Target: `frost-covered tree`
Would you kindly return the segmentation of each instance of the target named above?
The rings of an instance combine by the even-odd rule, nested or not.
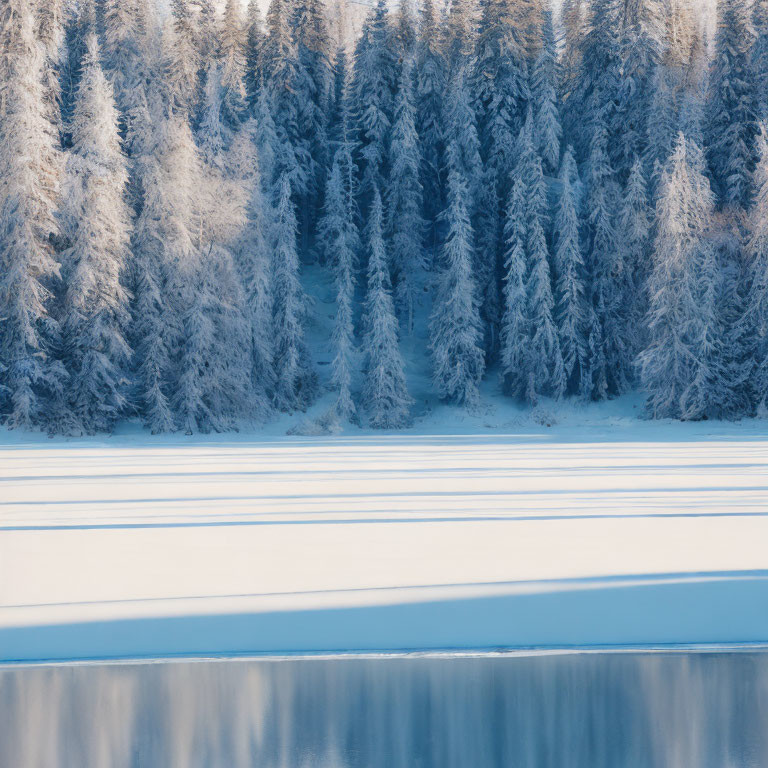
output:
[[[554,222],[553,239],[554,270],[556,279],[556,311],[566,390],[568,394],[580,394],[591,389],[589,367],[587,335],[592,311],[582,247],[579,197],[574,179],[578,174],[572,150],[570,146],[566,150],[560,167],[560,185]]]
[[[597,123],[603,121],[607,127],[614,125],[614,112],[621,66],[620,51],[620,27],[619,16],[620,0],[592,0],[587,4],[588,8],[580,43],[578,75],[573,88],[565,103],[565,121],[566,132],[573,141],[579,156],[586,157],[590,150],[590,143]]]
[[[753,21],[755,37],[751,58],[751,65],[758,102],[758,113],[761,120],[768,120],[768,0],[754,0],[754,8]]]
[[[706,129],[708,162],[717,199],[721,205],[748,206],[752,195],[752,175],[756,161],[756,139],[758,131],[758,103],[754,73],[751,64],[751,50],[754,39],[751,15],[751,2],[743,0],[721,0],[718,4],[718,23],[710,86],[709,110]]]
[[[257,141],[259,126],[253,118],[245,123],[235,138],[229,153],[228,162],[231,175],[242,184],[246,195],[245,211],[246,217],[245,227],[234,244],[236,262],[245,295],[244,302],[248,322],[250,345],[250,367],[251,413],[261,420],[272,412],[272,399],[276,382],[274,367],[272,284],[273,276],[271,253],[273,209],[266,194],[260,168]]]
[[[650,305],[648,317],[649,344],[639,357],[641,380],[648,395],[647,410],[652,418],[702,419],[714,414],[709,394],[723,371],[718,364],[722,354],[722,342],[716,310],[719,277],[715,246],[708,231],[714,212],[714,198],[708,181],[692,162],[685,137],[680,133],[675,149],[662,176],[660,193],[656,211],[656,231],[653,267],[649,281]]]
[[[59,271],[50,240],[57,228],[54,215],[60,182],[60,158],[43,80],[45,62],[43,51],[35,39],[32,6],[27,0],[7,0],[0,13],[0,374],[0,410],[7,425],[14,427],[46,427],[54,417],[47,405],[48,394],[60,392],[63,374],[50,358],[51,331],[55,331],[49,317],[50,286]]]
[[[332,416],[335,420],[352,421],[358,419],[352,395],[352,375],[356,353],[355,345],[354,316],[355,270],[360,241],[357,225],[355,193],[347,188],[342,170],[345,163],[344,149],[340,148],[336,153],[326,185],[324,213],[319,225],[319,245],[333,274],[336,299],[336,313],[332,337],[334,352],[332,366],[331,387],[336,395]]]
[[[65,146],[69,144],[68,125],[73,111],[78,86],[82,70],[83,59],[86,53],[88,36],[97,32],[95,0],[79,0],[79,2],[69,4],[65,14],[64,39],[64,52],[61,68],[60,80],[61,116],[63,125]]]
[[[640,350],[643,339],[643,320],[647,313],[647,298],[646,284],[650,268],[651,234],[653,217],[649,202],[643,164],[641,158],[635,158],[625,189],[618,221],[619,238],[624,255],[623,303],[626,318],[627,342],[631,357],[634,358]]]
[[[387,0],[378,0],[367,20],[356,48],[352,92],[354,104],[353,110],[357,117],[361,178],[360,192],[365,212],[375,189],[382,189],[386,178],[389,135],[393,119],[394,99],[397,84],[395,63],[390,46],[390,30]]]
[[[530,336],[527,309],[526,279],[527,275],[527,210],[526,199],[527,191],[524,177],[517,175],[512,185],[504,233],[507,249],[505,253],[503,283],[503,314],[500,329],[500,359],[503,389],[506,393],[517,398],[523,398],[526,393],[527,378],[525,374],[528,342]]]
[[[443,115],[442,119],[447,146],[451,149],[451,158],[446,157],[446,162],[452,165],[460,174],[468,188],[468,200],[469,210],[472,217],[476,215],[480,199],[483,170],[475,113],[472,105],[465,66],[456,66],[452,76],[443,103]]]
[[[476,0],[453,0],[450,4],[448,14],[444,24],[444,48],[447,61],[449,74],[453,76],[458,68],[466,68],[475,45],[475,39],[477,28],[477,5]]]
[[[617,229],[617,219],[619,203],[619,191],[608,155],[608,136],[604,121],[600,117],[594,123],[588,167],[586,210],[586,225],[588,265],[591,282],[592,304],[595,316],[590,335],[592,386],[592,398],[598,400],[625,392],[628,388],[632,370],[631,357],[627,336],[627,319],[623,293],[626,271],[621,241]]]
[[[367,230],[368,278],[363,320],[364,332],[362,350],[365,357],[365,374],[361,403],[368,415],[370,427],[382,429],[395,429],[404,427],[409,423],[412,400],[408,392],[405,374],[405,366],[399,347],[397,318],[395,312],[383,233],[383,208],[379,191],[374,190]]]
[[[768,132],[763,124],[759,140],[760,157],[755,173],[755,201],[749,219],[749,232],[745,248],[751,275],[751,290],[748,298],[747,317],[752,334],[754,349],[754,366],[752,372],[751,387],[758,411],[764,417],[768,412]]]
[[[201,114],[201,118],[197,133],[199,146],[204,160],[211,166],[215,167],[222,162],[224,149],[228,146],[231,136],[231,130],[228,124],[225,124],[223,111],[224,107],[224,91],[222,81],[222,69],[218,61],[214,60],[209,65],[206,79],[205,96]]]
[[[558,68],[556,46],[551,11],[546,11],[544,17],[542,48],[533,67],[531,81],[531,93],[535,118],[535,142],[544,164],[545,171],[550,175],[554,175],[559,167],[562,132],[557,94],[558,76]]]
[[[500,200],[506,200],[509,193],[509,178],[515,164],[516,141],[523,124],[530,97],[528,64],[523,30],[516,25],[515,3],[511,0],[482,0],[475,59],[473,86],[484,164],[495,181]]]
[[[509,394],[535,404],[540,396],[561,397],[565,388],[565,376],[556,323],[554,317],[555,302],[553,297],[547,240],[547,196],[541,160],[535,148],[532,112],[530,111],[518,141],[519,153],[507,217],[505,232],[508,248],[505,264],[505,304],[502,325],[502,373],[505,389]]]
[[[129,257],[130,211],[125,198],[128,179],[126,159],[121,148],[118,130],[118,116],[111,88],[101,69],[96,37],[90,36],[71,123],[72,143],[65,169],[62,216],[66,224],[65,232],[70,244],[62,255],[65,285],[62,326],[66,364],[70,373],[67,398],[77,425],[87,433],[110,431],[125,409],[130,351],[124,335],[129,321],[128,298],[123,282]]]
[[[166,61],[165,84],[171,108],[184,112],[190,120],[197,115],[200,99],[199,72],[203,64],[198,47],[194,13],[190,0],[171,0],[172,26],[166,29],[163,38],[163,45]]]
[[[246,117],[247,104],[246,77],[246,36],[247,32],[241,16],[241,0],[227,0],[221,28],[219,49],[221,66],[222,110],[222,121],[231,130],[237,130]]]
[[[430,327],[430,346],[432,353],[433,379],[435,387],[440,397],[473,408],[479,404],[479,386],[484,370],[483,338],[479,310],[480,303],[473,274],[475,260],[474,251],[474,235],[470,216],[469,190],[459,170],[450,164],[448,174],[448,206],[443,216],[447,230],[440,261],[440,271]],[[449,150],[448,158],[458,154]]]
[[[262,52],[265,38],[259,0],[249,0],[247,8],[245,52],[246,64],[246,76],[245,83],[250,105],[254,107],[258,98],[259,91],[262,86],[262,77],[261,66]]]
[[[432,227],[433,241],[436,234],[436,217],[443,208],[443,184],[441,179],[444,145],[442,114],[442,103],[446,86],[446,64],[438,31],[438,12],[432,0],[422,0],[421,19],[415,62],[417,128],[421,153],[421,182],[424,192],[424,207],[425,217]],[[403,84],[401,77],[400,90]]]
[[[316,376],[312,369],[304,338],[304,320],[307,314],[307,299],[299,279],[299,261],[296,241],[298,228],[288,174],[282,173],[276,192],[276,210],[272,241],[273,259],[273,318],[276,380],[274,397],[276,409],[283,411],[305,410],[314,398],[317,386]]]
[[[653,96],[653,81],[662,62],[665,40],[664,0],[637,0],[622,3],[619,14],[621,75],[618,84],[616,99],[616,108],[610,132],[613,138],[611,150],[611,162],[620,180],[623,184],[628,177],[636,156],[642,156],[646,151],[648,135],[648,117]]]
[[[37,4],[35,9],[37,22],[36,37],[43,49],[44,53],[43,76],[44,100],[49,112],[49,119],[55,127],[57,131],[61,131],[61,112],[60,108],[61,86],[61,73],[63,62],[64,17],[65,13],[64,0],[47,0]]]
[[[417,289],[421,275],[425,267],[424,244],[424,234],[425,224],[421,216],[423,191],[420,180],[420,164],[419,141],[415,126],[415,116],[412,95],[412,80],[410,64],[403,66],[397,97],[389,153],[389,174],[386,190],[386,231],[391,248],[396,304],[407,334],[412,333]]]

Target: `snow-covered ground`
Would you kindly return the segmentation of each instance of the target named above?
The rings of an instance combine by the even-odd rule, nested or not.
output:
[[[557,424],[544,408],[530,416],[503,404],[471,418],[437,408],[422,417],[416,434],[372,434],[362,431],[330,437],[287,437],[288,418],[258,433],[204,437],[150,437],[129,426],[113,438],[68,440],[0,432],[0,660],[426,648],[768,642],[768,425],[760,421],[737,424],[659,424],[636,420],[632,398],[597,408],[559,412]]]

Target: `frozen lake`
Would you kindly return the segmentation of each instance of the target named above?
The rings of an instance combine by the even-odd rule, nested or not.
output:
[[[768,445],[765,423],[669,425],[618,419],[595,426],[528,428],[517,432],[458,435],[365,435],[329,438],[242,436],[148,438],[140,434],[71,442],[3,432],[0,442],[0,661],[323,651],[766,642],[768,636]]]
[[[768,654],[755,652],[677,653],[626,653],[461,656],[429,656],[266,659],[15,667],[0,668],[0,765],[16,768],[484,768],[764,768],[768,762]]]

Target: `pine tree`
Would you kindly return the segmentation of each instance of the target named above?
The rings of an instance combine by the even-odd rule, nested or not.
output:
[[[649,344],[639,357],[642,384],[648,393],[647,410],[652,418],[701,419],[713,414],[707,393],[722,373],[717,364],[722,351],[722,339],[718,337],[716,306],[719,279],[714,245],[706,230],[713,216],[714,198],[708,182],[691,161],[685,137],[679,134],[674,152],[662,176],[661,189],[656,211],[657,220],[653,268],[650,279]]]
[[[566,390],[570,394],[578,394],[591,389],[587,337],[591,314],[590,297],[587,283],[582,249],[578,194],[573,179],[577,173],[572,147],[568,146],[564,155],[560,171],[560,187],[555,217],[553,239],[554,270],[556,275],[556,311]]]
[[[473,233],[468,202],[469,192],[460,171],[451,164],[448,174],[448,206],[443,215],[448,230],[442,252],[441,268],[430,328],[430,345],[432,352],[434,385],[440,397],[473,408],[479,404],[479,386],[484,370],[483,340],[479,310],[480,303],[473,277],[474,257]],[[458,154],[449,150],[449,159]]]
[[[357,416],[352,394],[352,372],[354,368],[355,348],[353,310],[355,283],[354,275],[359,245],[359,235],[356,222],[356,210],[354,190],[350,193],[346,186],[342,171],[344,149],[340,147],[335,156],[326,186],[324,214],[320,222],[319,233],[320,246],[333,273],[336,298],[336,314],[333,333],[334,356],[332,366],[331,386],[336,395],[332,416],[336,420],[356,421]]]
[[[392,251],[396,304],[407,334],[412,333],[418,281],[425,267],[423,235],[425,225],[421,216],[422,204],[422,191],[419,172],[419,139],[416,134],[415,119],[412,97],[412,80],[410,64],[406,64],[403,68],[398,91],[389,155],[389,175],[386,191],[386,230]]]
[[[752,175],[756,161],[757,112],[758,106],[754,75],[751,65],[750,56],[754,35],[750,17],[751,3],[743,0],[720,0],[718,7],[718,21],[706,133],[708,141],[707,155],[714,188],[720,205],[749,206],[752,194]]]
[[[409,422],[412,401],[408,393],[404,370],[404,364],[399,348],[397,319],[395,313],[383,234],[383,209],[379,190],[374,190],[367,231],[368,279],[363,322],[365,330],[362,347],[366,359],[365,377],[361,400],[363,406],[368,413],[370,426],[379,429],[395,429],[405,427]]]
[[[97,39],[93,35],[89,40],[71,125],[73,145],[66,164],[62,215],[68,223],[70,245],[62,255],[66,286],[63,308],[64,345],[69,373],[68,397],[74,417],[86,433],[109,432],[126,407],[126,384],[130,350],[125,339],[125,331],[129,320],[128,296],[122,281],[128,261],[130,212],[125,199],[128,178],[126,160],[121,149],[118,131],[118,116],[111,88],[101,69]]]
[[[755,33],[755,41],[752,49],[751,64],[758,103],[758,116],[763,121],[768,119],[768,0],[754,0],[753,21]]]
[[[445,39],[444,43],[445,53],[448,63],[448,71],[450,76],[454,76],[458,68],[466,69],[469,59],[474,49],[477,26],[477,5],[475,0],[453,0],[450,4],[449,10],[445,24]]]
[[[50,285],[59,270],[51,244],[51,236],[56,232],[55,211],[59,185],[60,161],[43,80],[44,58],[34,36],[32,9],[26,0],[7,0],[0,15],[0,319],[0,367],[2,374],[2,412],[9,427],[47,426],[52,416],[47,408],[46,400],[50,394],[60,391],[63,373],[50,359],[50,331],[54,331],[49,317]]]
[[[296,244],[297,224],[291,193],[291,185],[287,174],[283,173],[278,184],[276,202],[276,216],[272,239],[273,257],[273,294],[275,345],[275,370],[276,374],[275,407],[282,411],[305,410],[311,403],[315,395],[317,383],[315,374],[312,370],[304,340],[303,320],[307,312],[307,300],[299,280],[299,262]]]

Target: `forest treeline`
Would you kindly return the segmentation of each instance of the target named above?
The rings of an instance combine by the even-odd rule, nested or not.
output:
[[[311,309],[302,273],[310,263],[326,271],[335,295],[330,386],[334,394],[324,424],[363,423],[383,429],[407,426],[412,409],[401,345],[428,309],[429,361],[436,397],[476,409],[484,376],[499,376],[504,395],[533,405],[543,398],[599,401],[642,388],[652,418],[736,418],[764,413],[768,404],[768,131],[768,0],[719,0],[715,39],[706,40],[701,19],[690,0],[566,0],[555,19],[548,0],[403,0],[395,8],[376,0],[359,38],[346,48],[333,44],[324,0],[273,0],[263,19],[256,1],[175,0],[162,13],[152,0],[3,0],[0,4],[0,417],[6,425],[68,434],[109,432],[121,418],[137,417],[153,432],[223,430],[310,407],[320,387],[306,331]]]

